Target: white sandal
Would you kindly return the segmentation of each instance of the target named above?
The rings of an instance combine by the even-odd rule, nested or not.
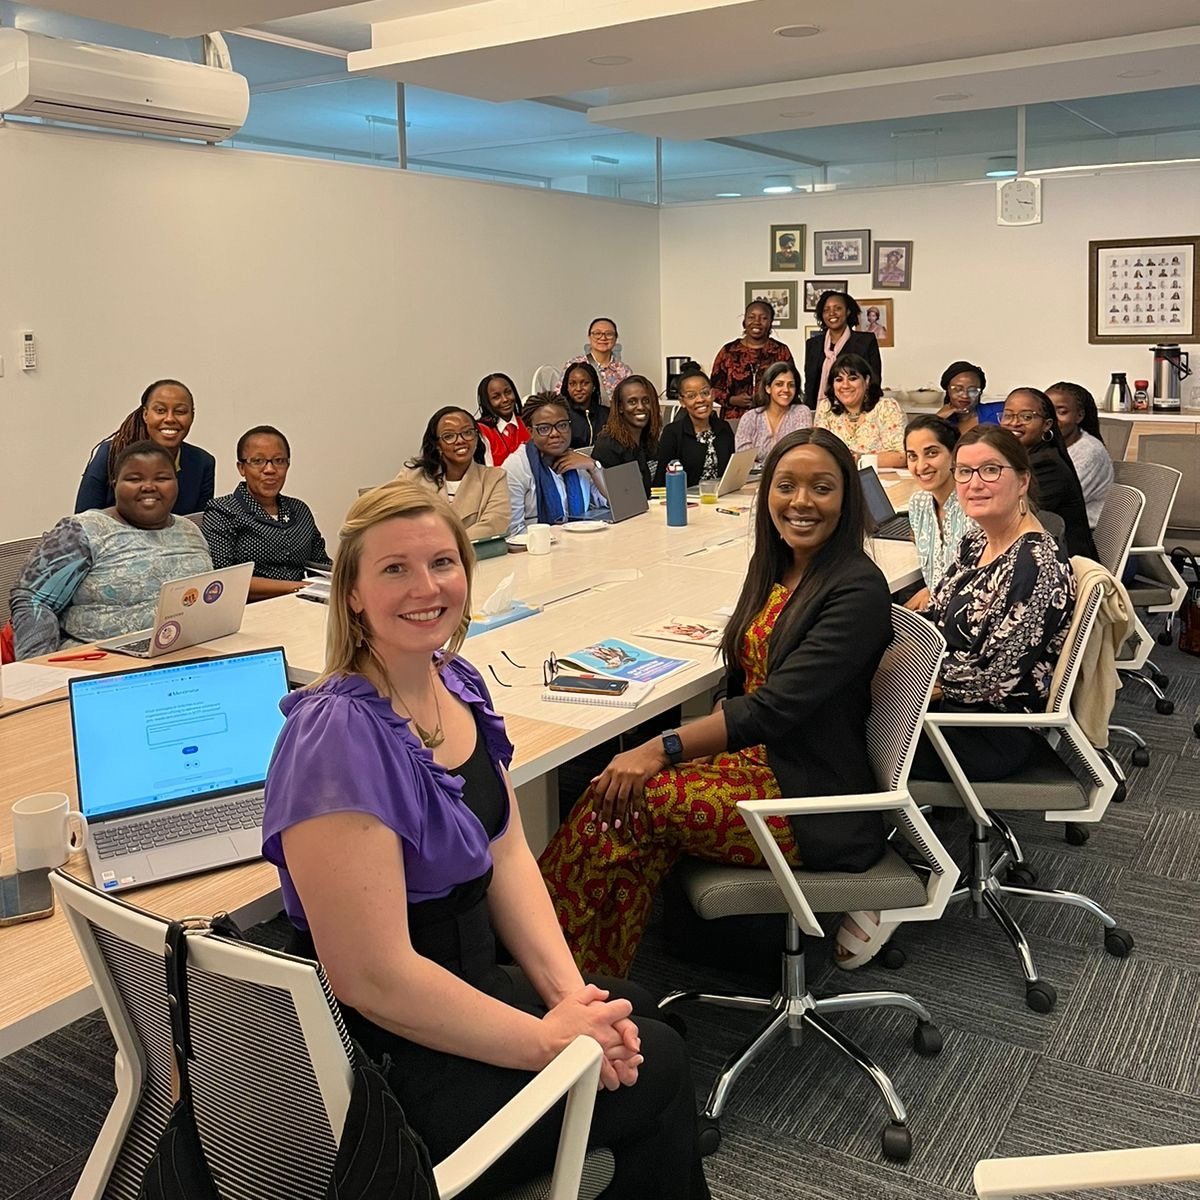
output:
[[[835,945],[849,952],[848,957],[840,958],[834,953],[834,963],[840,969],[850,971],[860,968],[872,960],[891,938],[900,923],[894,922],[879,922],[877,914],[861,911],[846,913],[846,919],[852,920],[867,936],[864,940],[850,931],[845,920],[839,925],[835,938]]]

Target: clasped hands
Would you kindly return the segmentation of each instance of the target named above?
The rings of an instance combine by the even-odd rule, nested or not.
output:
[[[607,832],[610,825],[616,830],[637,822],[641,815],[637,808],[646,780],[667,766],[668,760],[659,740],[651,740],[635,748],[616,755],[598,776],[591,781],[593,806],[592,820],[598,823],[601,832]]]
[[[599,1086],[612,1092],[623,1086],[631,1086],[637,1082],[639,1068],[643,1060],[637,1026],[631,1018],[632,1006],[628,1000],[621,999],[609,1000],[609,992],[592,984],[585,984],[582,988],[563,997],[544,1017],[543,1021],[552,1032],[551,1037],[557,1053],[579,1035],[591,1036],[601,1047],[603,1052]]]

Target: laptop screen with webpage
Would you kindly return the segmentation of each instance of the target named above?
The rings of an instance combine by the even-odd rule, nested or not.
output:
[[[283,720],[278,704],[287,691],[286,667],[282,648],[71,679],[70,702],[80,808],[86,819],[129,814],[185,800],[260,787]]]

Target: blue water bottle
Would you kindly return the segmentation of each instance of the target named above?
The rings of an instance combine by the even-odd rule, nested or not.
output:
[[[665,473],[667,526],[687,526],[687,484],[686,475],[682,465],[678,460],[672,460],[668,465]]]

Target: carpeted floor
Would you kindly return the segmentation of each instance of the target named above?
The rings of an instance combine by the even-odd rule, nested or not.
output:
[[[899,973],[872,967],[848,977],[826,966],[813,971],[814,992],[902,988],[927,1003],[945,1037],[940,1057],[921,1059],[910,1050],[911,1020],[888,1011],[837,1019],[891,1074],[909,1109],[915,1144],[912,1160],[901,1167],[882,1160],[877,1137],[886,1115],[871,1085],[844,1059],[810,1038],[800,1049],[780,1048],[740,1080],[722,1122],[722,1149],[706,1163],[715,1196],[726,1200],[850,1200],[947,1200],[970,1195],[974,1162],[987,1157],[1200,1140],[1200,743],[1191,732],[1200,708],[1200,661],[1160,648],[1155,657],[1170,676],[1176,715],[1160,717],[1145,689],[1126,687],[1117,714],[1148,738],[1153,764],[1139,771],[1119,749],[1130,778],[1126,804],[1114,806],[1083,848],[1064,843],[1061,826],[1024,819],[1014,825],[1044,884],[1084,891],[1109,908],[1137,940],[1133,956],[1121,961],[1105,953],[1098,922],[1075,910],[1013,907],[1032,942],[1041,973],[1058,988],[1059,1004],[1048,1016],[1029,1011],[1014,956],[997,929],[958,912],[940,923],[909,927],[902,935],[909,962]],[[0,1062],[0,1200],[58,1200],[69,1196],[112,1097],[112,1044],[102,1017],[96,1014]],[[684,987],[762,991],[762,980],[681,961],[666,952],[661,927],[654,927],[640,954],[634,976],[658,992]],[[754,1022],[741,1014],[693,1008],[685,1015],[699,1090],[705,1095],[720,1062],[744,1039]],[[1144,1197],[1200,1200],[1200,1183],[1138,1191]],[[270,941],[278,931],[268,925],[259,934]]]

